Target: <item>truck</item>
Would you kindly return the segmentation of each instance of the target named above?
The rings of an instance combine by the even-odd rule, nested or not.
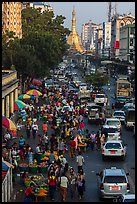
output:
[[[90,102],[91,101],[91,97],[90,90],[80,90],[78,93],[78,98],[80,102],[80,103],[83,107],[83,104],[87,103],[85,102]]]
[[[90,106],[88,113],[88,122],[91,123],[91,122],[94,123],[95,122],[96,124],[96,114],[98,111],[99,115],[99,123],[102,124],[104,123],[105,117],[104,111],[103,107],[95,104],[91,105],[93,106]]]
[[[118,79],[116,82],[116,97],[120,96],[124,96],[129,97],[131,96],[132,88],[131,87],[131,83],[126,79]]]
[[[99,105],[103,106],[107,104],[107,98],[105,94],[96,94],[96,96],[94,100],[94,104],[95,102],[98,106]]]
[[[125,115],[125,126],[127,130],[130,129],[134,129],[135,121],[135,110],[136,109],[132,108],[125,111],[125,113],[126,117]]]

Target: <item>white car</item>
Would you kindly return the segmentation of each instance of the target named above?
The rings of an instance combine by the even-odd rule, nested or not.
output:
[[[105,105],[107,102],[107,96],[106,98],[105,94],[96,94],[96,98],[94,100],[95,103],[99,105],[101,104]]]
[[[112,126],[116,126],[121,133],[122,126],[121,125],[120,119],[116,118],[106,118],[104,126],[105,125]]]
[[[103,133],[107,135],[107,141],[112,140],[117,140],[121,139],[119,130],[118,129],[116,126],[103,125],[101,131],[102,135]]]
[[[107,158],[110,157],[121,157],[122,160],[125,160],[126,154],[126,144],[123,144],[122,140],[114,140],[110,141],[107,141],[104,145],[102,151],[102,157],[103,161],[107,156]]]
[[[113,114],[112,117],[120,119],[121,122],[124,122],[125,120],[125,112],[120,110],[116,110]]]
[[[79,90],[87,90],[87,84],[85,83],[81,83],[79,86]]]

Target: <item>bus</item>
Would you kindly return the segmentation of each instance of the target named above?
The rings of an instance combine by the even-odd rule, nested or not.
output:
[[[128,80],[124,79],[118,79],[116,82],[116,97],[120,96],[124,96],[129,97],[131,96],[132,88],[131,89],[131,84]]]

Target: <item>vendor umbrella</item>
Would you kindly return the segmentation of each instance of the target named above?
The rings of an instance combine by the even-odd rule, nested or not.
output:
[[[18,98],[20,100],[25,99],[23,100],[28,99],[32,99],[36,98],[32,95],[25,94],[21,94]]]
[[[19,100],[16,100],[14,103],[14,110],[19,110],[25,107],[27,105],[25,103]]]
[[[41,96],[43,94],[39,91],[34,89],[30,90],[25,94],[28,94],[36,96]]]
[[[3,126],[9,130],[16,130],[17,128],[15,124],[14,125],[13,121],[8,118],[7,118],[4,116],[2,116],[2,126]]]
[[[32,81],[33,86],[34,85],[42,85],[42,82],[40,80],[34,79]]]

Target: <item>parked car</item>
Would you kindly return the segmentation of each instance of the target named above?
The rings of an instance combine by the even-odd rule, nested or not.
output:
[[[130,173],[126,173],[124,169],[113,167],[109,168],[106,168],[99,173],[96,173],[97,177],[98,175],[97,183],[99,195],[100,198],[116,198],[121,195],[124,195],[130,192],[130,187],[129,182],[127,177],[129,174]]]
[[[112,141],[107,141],[104,145],[102,151],[102,159],[104,160],[109,157],[119,157],[123,160],[125,160],[126,154],[126,144],[123,144],[122,140],[110,140]]]
[[[120,137],[120,133],[118,129],[119,128],[115,126],[103,125],[101,129],[101,134],[105,134],[106,135],[106,139],[107,141],[110,140],[118,140],[122,137]]]
[[[124,123],[125,121],[125,112],[120,110],[116,110],[112,115],[112,117],[120,119],[121,123]]]

